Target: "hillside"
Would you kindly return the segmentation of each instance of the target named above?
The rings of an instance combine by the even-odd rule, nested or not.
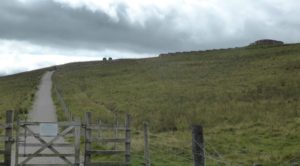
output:
[[[229,124],[242,123],[265,120],[266,111],[271,114],[283,118],[281,112],[288,116],[289,110],[293,110],[298,107],[299,91],[299,72],[300,68],[299,45],[277,47],[262,49],[247,49],[243,48],[237,49],[203,52],[181,53],[171,56],[138,60],[118,60],[110,62],[98,62],[78,63],[61,66],[55,75],[55,82],[61,86],[66,101],[74,113],[81,115],[82,109],[94,111],[100,115],[106,108],[115,107],[122,112],[129,112],[135,116],[135,126],[139,126],[143,120],[151,120],[153,129],[157,131],[165,131],[185,129],[196,122],[213,127],[224,123]],[[272,122],[275,117],[270,117]]]
[[[75,63],[59,66],[54,76],[53,80],[62,92],[65,100],[73,114],[83,117],[85,111],[91,111],[96,119],[100,118],[104,121],[112,121],[112,111],[117,111],[121,114],[128,112],[132,114],[135,131],[133,137],[134,164],[142,163],[142,135],[140,131],[143,121],[149,121],[151,128],[151,152],[154,165],[168,165],[173,166],[192,165],[190,125],[195,124],[200,124],[204,126],[208,165],[251,165],[256,162],[266,165],[289,165],[294,162],[300,162],[300,106],[300,44],[273,47],[255,48],[256,47],[191,52],[171,54],[155,58],[128,60],[116,60],[109,62],[93,62]],[[26,81],[26,94],[31,91],[40,75],[36,73],[33,81],[24,75],[0,78],[1,88],[6,90],[5,95],[11,94],[24,96],[23,92],[15,91],[15,87],[22,88]],[[4,98],[1,108],[9,108],[8,104],[16,105],[10,102],[14,97]],[[21,78],[16,83],[9,86],[10,82]],[[60,111],[60,105],[56,105]]]
[[[47,69],[43,69],[41,70],[37,70],[35,71],[22,73],[9,76],[6,76],[0,77],[0,119],[4,118],[4,114],[6,110],[20,110],[25,111],[27,112],[30,108],[34,99],[36,90],[37,90],[40,79],[42,75]]]
[[[110,114],[108,110],[117,110],[121,112],[130,112],[133,116],[135,128],[140,128],[143,121],[150,121],[151,131],[163,135],[168,138],[171,134],[172,144],[188,148],[190,139],[189,131],[191,125],[196,123],[204,125],[205,130],[206,142],[215,147],[225,160],[234,163],[249,164],[257,161],[268,165],[272,165],[287,161],[300,160],[299,142],[300,134],[300,109],[299,105],[300,93],[300,45],[286,45],[279,47],[255,48],[244,48],[171,54],[170,56],[163,56],[156,58],[133,60],[117,60],[110,62],[97,62],[77,63],[60,66],[55,75],[55,81],[61,88],[71,111],[78,116],[83,116],[85,111],[92,111],[96,118],[100,117],[105,121]]]

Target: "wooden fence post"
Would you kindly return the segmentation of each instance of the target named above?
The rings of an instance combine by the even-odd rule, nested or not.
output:
[[[90,128],[91,122],[91,112],[86,112],[85,115],[85,154],[84,161],[85,165],[89,165],[91,162],[91,152],[90,154],[91,148],[91,126]]]
[[[149,151],[149,139],[148,130],[149,132],[148,127],[148,123],[146,122],[144,122],[144,165],[147,166],[151,166],[150,156]]]
[[[205,166],[205,160],[204,145],[203,130],[202,126],[198,125],[194,125],[192,131],[193,138],[192,142],[192,146],[194,159],[194,166]]]
[[[98,120],[97,124],[98,126],[98,138],[101,139],[102,132],[101,129],[101,124],[102,124],[101,120]]]
[[[13,138],[12,139],[13,129],[13,112],[14,111],[10,110],[6,112],[6,123],[5,136],[6,138],[5,143],[5,147],[4,162],[6,166],[10,166],[11,164],[11,154]]]
[[[15,163],[16,165],[19,164],[19,157],[18,159],[19,150],[18,145],[19,141],[20,137],[19,139],[20,125],[20,113],[19,111],[15,111],[16,125],[16,132],[15,147]]]
[[[131,144],[131,132],[130,128],[131,122],[131,118],[130,114],[127,114],[126,117],[125,126],[126,130],[125,143],[125,162],[126,166],[129,166],[130,164],[131,155],[130,157],[131,150],[130,148]]]
[[[76,122],[74,134],[75,136],[75,164],[76,166],[80,166],[80,141],[81,133],[80,135],[81,122],[79,118],[76,118],[75,122]]]
[[[115,127],[115,131],[114,136],[116,140],[118,137],[118,125],[119,127],[118,120],[118,112],[116,111],[115,110],[114,115]],[[114,150],[117,150],[117,144],[115,141],[114,146]]]

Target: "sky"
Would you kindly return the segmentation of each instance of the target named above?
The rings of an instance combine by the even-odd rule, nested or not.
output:
[[[244,46],[259,39],[274,39],[283,41],[287,43],[298,43],[300,39],[300,0],[294,0],[166,0],[0,0],[0,75],[6,75],[64,63],[81,61],[100,60],[104,57],[121,58],[141,58],[157,56],[161,53],[235,47]]]

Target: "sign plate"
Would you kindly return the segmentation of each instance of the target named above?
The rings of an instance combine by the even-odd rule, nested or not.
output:
[[[58,125],[54,123],[40,123],[40,127],[39,125],[40,131],[40,136],[49,137],[54,137],[58,135]]]

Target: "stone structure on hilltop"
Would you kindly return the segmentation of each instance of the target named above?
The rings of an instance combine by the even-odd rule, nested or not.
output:
[[[264,39],[262,40],[258,40],[253,43],[250,44],[250,46],[265,45],[283,45],[284,43],[285,42],[274,40],[268,39]]]

